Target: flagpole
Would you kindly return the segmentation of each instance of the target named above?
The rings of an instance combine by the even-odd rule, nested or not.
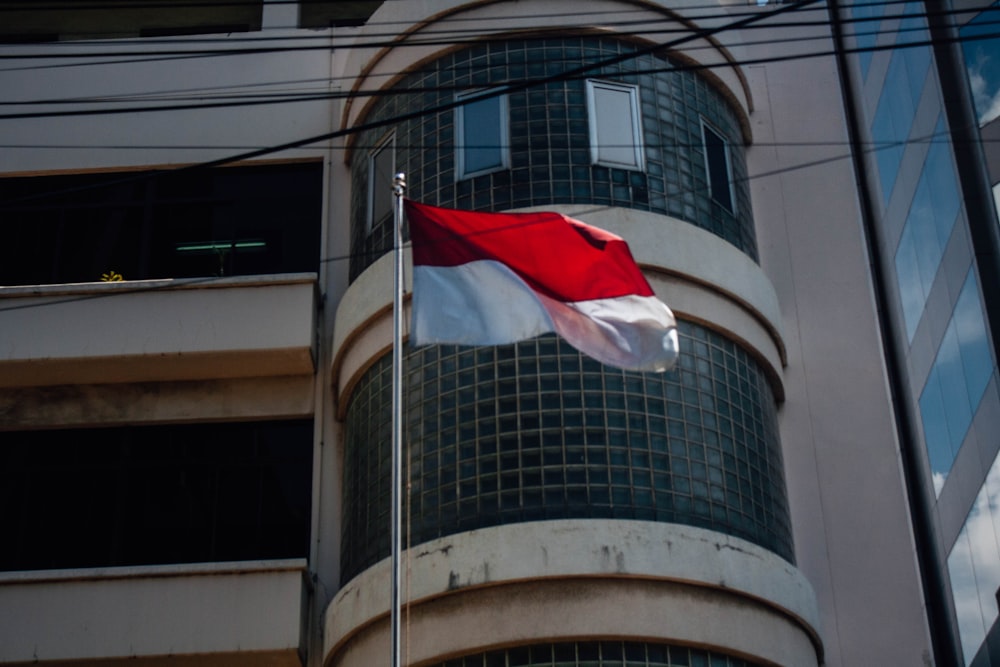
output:
[[[391,578],[390,622],[391,636],[391,667],[401,667],[400,656],[401,633],[400,624],[400,555],[402,547],[402,458],[403,354],[402,346],[403,272],[403,196],[406,188],[405,174],[397,173],[393,180],[394,210],[394,267],[392,390],[392,457],[391,490]]]

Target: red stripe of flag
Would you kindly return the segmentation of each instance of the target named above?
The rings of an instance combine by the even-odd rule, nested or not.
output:
[[[473,212],[442,208],[405,200],[404,204],[409,225],[414,265],[439,266],[457,266],[479,260],[491,260],[503,263],[536,291],[561,302],[578,302],[632,295],[653,296],[653,291],[636,264],[625,241],[616,235],[553,212],[497,213]]]

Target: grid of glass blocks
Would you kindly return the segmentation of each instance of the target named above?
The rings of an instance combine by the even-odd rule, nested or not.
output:
[[[438,663],[435,667],[754,667],[756,663],[716,652],[695,648],[662,644],[620,641],[592,641],[588,642],[565,642],[517,647],[475,654]]]
[[[607,37],[582,36],[493,42],[450,54],[410,74],[377,100],[364,122],[388,121],[424,108],[428,112],[392,125],[358,133],[351,158],[352,182],[352,280],[392,246],[391,222],[366,230],[368,199],[368,159],[371,151],[393,131],[396,139],[395,171],[407,173],[408,197],[430,204],[467,210],[500,211],[521,207],[566,204],[595,204],[639,209],[674,216],[717,234],[756,260],[757,255],[742,138],[737,115],[720,91],[702,75],[678,65],[661,55],[643,54],[575,76],[515,90],[508,95],[511,167],[465,179],[456,179],[454,109],[433,110],[453,103],[456,93],[553,77],[584,65],[594,64],[637,51],[635,44]],[[638,85],[645,152],[644,172],[595,165],[591,163],[586,78]],[[710,197],[701,127],[703,121],[718,131],[730,146],[734,201],[731,211]],[[374,196],[392,197],[389,191]]]
[[[623,518],[694,525],[746,539],[792,561],[793,554],[774,397],[766,376],[755,360],[734,342],[702,326],[680,322],[681,352],[677,368],[665,374],[628,372],[600,365],[552,335],[499,347],[432,346],[409,350],[406,360],[405,437],[410,539],[413,544],[477,528],[537,520],[577,518]],[[353,391],[347,413],[342,558],[343,582],[389,554],[391,357],[387,355],[372,366]]]

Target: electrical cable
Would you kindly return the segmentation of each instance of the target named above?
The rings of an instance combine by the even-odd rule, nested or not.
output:
[[[329,92],[306,94],[299,92],[267,93],[242,93],[207,95],[188,98],[179,96],[171,98],[174,102],[181,100],[200,100],[189,105],[157,105],[146,107],[129,106],[127,110],[117,109],[77,109],[69,111],[15,113],[0,115],[0,119],[39,118],[49,116],[127,113],[150,111],[170,111],[245,105],[260,105],[281,102],[305,102],[329,99],[345,98],[349,96],[368,96],[394,94],[394,91],[379,91]],[[0,101],[0,106],[29,106],[71,104],[104,104],[149,101],[164,93],[147,93],[95,98],[81,98],[34,100]],[[788,58],[825,56],[831,52],[812,54],[804,53],[786,56]],[[796,42],[806,38],[794,38],[787,40],[768,40],[767,44]],[[984,40],[999,36],[992,33],[985,33],[971,38]],[[267,84],[251,84],[257,87],[264,85],[274,86],[287,85],[292,82],[272,82]],[[893,46],[866,48],[860,48],[855,51],[895,48],[898,44]],[[779,58],[767,60],[760,59],[751,63],[776,62]],[[745,45],[756,45],[760,42],[746,42]],[[712,65],[702,65],[703,69]],[[740,66],[744,63],[733,63]]]
[[[239,90],[269,86],[288,86],[312,83],[328,85],[337,81],[353,81],[357,77],[345,75],[340,77],[318,78],[255,83],[231,86],[221,86],[122,94],[88,98],[83,97],[55,99],[0,101],[0,106],[9,105],[56,104],[109,102],[158,99],[167,95],[171,99],[186,99],[179,96],[183,93],[202,93],[215,92],[219,95],[226,90]],[[790,38],[740,42],[727,44],[728,48],[739,47],[743,48],[762,45],[790,44],[815,41],[814,35]],[[856,33],[856,37],[866,37],[878,34],[894,34],[897,38],[895,43],[899,44],[899,37],[905,33],[926,32],[925,28],[906,28],[901,27],[887,33]],[[710,46],[688,48],[684,53],[691,54],[703,49],[708,51],[715,48]],[[428,69],[410,69],[406,74],[418,74],[433,71]],[[1000,25],[1000,20],[980,22],[980,25]],[[985,33],[983,40],[1000,35],[1000,33]],[[689,29],[674,31],[662,31],[688,33]],[[1,71],[14,71],[13,67]],[[203,99],[205,95],[199,95],[196,99]],[[386,78],[396,74],[384,74]],[[548,39],[548,35],[537,39]],[[490,41],[475,43],[481,45]],[[789,24],[783,23],[783,28]]]
[[[529,17],[510,16],[474,17],[455,15],[445,17],[435,22],[435,28],[420,31],[422,35],[446,34],[451,36],[463,34],[482,35],[482,24],[493,21],[505,23],[529,18],[536,25],[539,20],[547,19],[588,18],[598,16],[612,16],[614,20],[600,22],[600,26],[648,25],[649,19],[622,19],[623,15],[649,13],[647,9],[619,9],[614,11],[604,10],[533,14]],[[289,40],[288,36],[255,35],[243,37],[241,32],[225,37],[190,35],[182,37],[167,37],[117,38],[115,45],[148,44],[152,39],[158,44],[176,43],[181,44],[249,42],[274,40]],[[411,27],[412,23],[404,21],[374,21],[370,19],[363,24],[363,35],[359,29],[356,34],[345,35],[346,39],[355,39],[359,33],[365,38],[383,37],[396,41],[400,31]],[[717,4],[685,5],[684,19],[688,21],[719,19]],[[909,4],[912,0],[888,0],[874,3],[856,3],[854,7],[878,7],[883,10],[888,6]],[[98,46],[107,44],[106,40],[83,40],[64,42],[33,43],[37,45],[53,46],[58,44],[93,45]],[[71,11],[84,11],[90,9],[122,9],[121,5],[78,5],[74,4]],[[31,13],[40,13],[49,9],[55,11],[66,11],[67,5],[48,6],[31,3]],[[731,7],[724,18],[733,19],[758,13],[760,8],[734,12]],[[457,23],[475,23],[477,27],[469,30],[442,30],[441,27]],[[893,16],[880,15],[846,19],[846,23],[884,20]],[[391,43],[363,43],[352,43],[353,48],[386,47]],[[185,3],[183,7],[215,6],[219,3]],[[294,0],[268,2],[268,4],[310,4]],[[268,30],[298,30],[300,26],[268,27]],[[392,26],[392,31],[376,32],[371,29],[378,26]],[[175,9],[175,4],[158,4],[154,6]],[[949,11],[957,14],[968,13],[967,9]],[[704,10],[714,13],[699,15],[692,12]],[[14,44],[28,48],[32,43]],[[319,39],[328,39],[327,35],[315,35]],[[0,2],[0,17],[5,10]],[[821,7],[809,11],[824,11]],[[824,20],[822,24],[829,25],[829,20]],[[593,26],[591,21],[582,25]],[[664,21],[675,21],[665,17]],[[18,9],[5,11],[25,11]]]
[[[106,51],[59,52],[59,49],[87,46],[108,48],[108,41],[87,42],[83,41],[49,42],[30,45],[17,45],[15,50],[42,51],[38,53],[22,53],[0,54],[0,60],[52,59],[130,56],[140,64],[152,59],[171,57],[205,57],[338,49],[338,45],[330,43],[337,35],[314,35],[276,36],[266,35],[247,37],[166,39],[162,38],[144,38],[140,40],[115,39],[111,44],[116,50]],[[372,42],[358,41],[357,36],[345,36],[344,48],[359,49],[400,48],[420,46],[452,46],[458,43],[488,43],[492,41],[509,39],[511,30],[509,23],[523,17],[496,17],[506,25],[495,34],[484,34],[481,27],[464,31],[431,29],[421,31],[401,41],[398,31],[381,35],[364,35],[363,39],[382,36],[387,39]],[[204,43],[233,44],[275,41],[286,43],[300,41],[317,41],[323,43],[313,46],[287,46],[243,48],[223,48],[215,51],[194,49],[152,50],[121,53],[130,46],[149,46],[150,39],[156,39],[156,44],[173,44],[193,46]],[[653,30],[648,19],[640,21],[613,21],[602,23],[600,27],[643,25],[644,30],[636,32],[619,31],[619,34],[648,35],[691,31],[689,27]],[[684,15],[684,20],[692,22],[757,16],[760,12],[735,12],[723,16],[713,14],[701,16]],[[844,22],[870,23],[917,16],[928,16],[932,13],[908,14],[904,13],[855,18]],[[829,26],[829,18],[823,20],[786,22],[777,27],[785,28]],[[594,28],[593,23],[565,24],[559,24],[559,30]],[[673,25],[678,23],[678,19],[667,17],[655,22]],[[907,0],[889,0],[881,5],[907,4]],[[946,10],[950,14],[967,14],[969,10]],[[131,62],[127,59],[113,61],[113,65]],[[751,24],[741,29],[749,30],[758,29]],[[85,63],[69,63],[64,66],[81,66]],[[564,20],[566,15],[550,15]],[[440,23],[457,19],[445,18]],[[808,9],[804,11],[823,11],[820,9]],[[526,34],[523,38],[530,39],[532,35]]]
[[[428,115],[440,113],[470,103],[528,89],[537,85],[560,81],[565,78],[581,75],[648,54],[667,49],[717,33],[738,28],[742,25],[755,23],[762,20],[787,13],[817,3],[821,0],[799,0],[796,2],[782,5],[777,9],[682,37],[666,43],[651,45],[594,62],[581,65],[566,71],[536,79],[505,84],[481,93],[426,108],[418,109],[385,119],[369,121],[347,128],[324,133],[288,142],[170,170],[175,173],[219,166],[245,161],[296,148],[343,137],[368,130],[384,127]],[[107,183],[114,184],[149,178],[149,175],[117,179]],[[25,200],[25,198],[0,202],[0,207]]]
[[[0,306],[0,313],[17,310],[22,310],[109,297],[121,294],[158,291],[176,285],[176,281],[180,280],[185,284],[206,284],[226,280],[219,277],[167,279],[161,284],[146,286],[137,286],[133,289],[119,288],[104,294],[90,294],[32,303],[7,306]],[[730,183],[749,182],[759,179],[773,177],[806,169],[851,159],[854,154],[848,152],[816,159],[767,171],[750,174],[741,179],[732,179]],[[318,260],[318,264],[324,264],[350,260],[368,256],[384,254],[385,249],[373,249],[369,251],[322,257]],[[934,142],[939,136],[947,140],[948,132],[942,134],[932,133],[914,141]],[[879,146],[871,148],[868,152],[872,152],[901,145],[908,142],[887,142]],[[678,197],[690,193],[700,193],[708,189],[706,185],[699,188],[688,188],[678,191]],[[606,208],[600,205],[595,205],[597,209]]]
[[[427,114],[441,113],[471,100],[467,99],[460,102],[451,102],[431,108],[407,113],[396,117],[371,122],[347,129],[322,134],[279,145],[255,149],[228,157],[169,170],[171,172],[208,168],[247,160],[340,137],[370,129],[394,124]],[[595,69],[636,57],[644,52],[651,52],[677,46],[679,42],[702,38],[706,36],[700,32],[670,43],[657,45],[576,68],[567,72],[531,81],[512,84],[470,99],[477,100],[524,89],[547,82],[560,80],[568,76],[578,76]],[[761,178],[796,169],[808,168],[836,160],[849,159],[850,153],[783,168],[779,170],[754,175],[747,178]],[[784,5],[781,9],[736,22],[737,24],[747,21],[755,22],[763,18],[811,4],[818,0],[804,0],[797,4]],[[107,186],[151,177],[147,172],[133,177],[116,180],[85,188]],[[2,202],[4,208],[38,197],[28,197]],[[350,255],[320,259],[322,263],[347,259]],[[732,24],[714,28],[715,32],[736,29]],[[78,190],[72,188],[55,193],[44,193],[44,197]],[[155,175],[163,172],[151,172]]]
[[[211,102],[191,102],[183,104],[178,103],[148,106],[132,106],[117,108],[19,112],[0,114],[0,120],[31,119],[193,110],[323,101],[399,95],[413,95],[425,92],[459,91],[479,89],[481,85],[468,84],[464,86],[424,87],[413,89],[385,89],[362,91],[337,91],[307,94],[285,93],[244,95],[247,99],[227,99]],[[723,62],[719,63],[672,63],[670,67],[643,69],[627,72],[625,76],[636,76],[646,74],[658,74],[673,71],[698,71],[734,67],[736,63]],[[744,58],[737,63],[740,67],[814,58],[832,57],[837,53],[835,49],[756,58]],[[925,39],[902,44],[898,43],[846,49],[846,53],[874,52],[936,45],[940,40]],[[46,101],[0,102],[0,106],[7,105],[18,105],[107,103],[107,99],[91,101],[77,100],[72,102]],[[999,32],[979,34],[951,40],[957,42],[983,41],[1000,38]],[[567,81],[585,79],[592,70],[588,65],[588,70],[574,75],[568,75],[561,79]],[[537,83],[529,81],[526,86],[540,85],[548,80],[542,79]],[[499,82],[500,86],[515,85],[510,82]]]

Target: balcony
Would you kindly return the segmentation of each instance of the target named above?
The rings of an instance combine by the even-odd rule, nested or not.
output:
[[[0,388],[78,384],[95,384],[289,376],[314,373],[316,278],[315,273],[196,279],[176,279],[35,286],[0,287]]]

